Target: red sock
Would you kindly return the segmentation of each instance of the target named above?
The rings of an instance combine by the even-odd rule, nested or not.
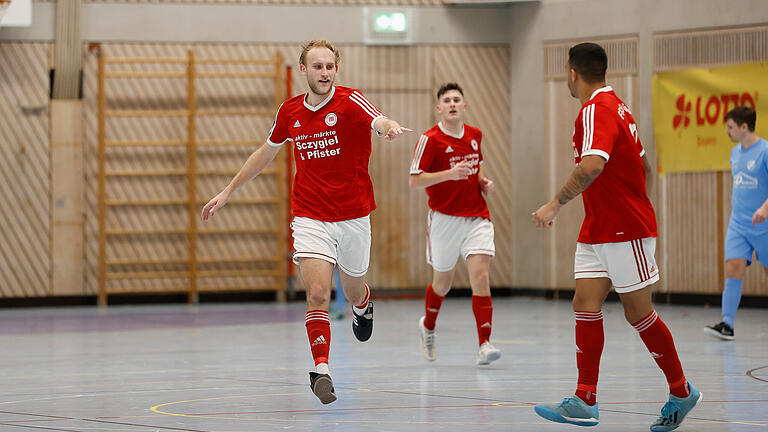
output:
[[[364,299],[360,305],[354,305],[354,307],[364,312],[368,305],[368,302],[370,298],[370,289],[367,283],[364,286],[366,290],[366,293]]]
[[[434,330],[441,305],[445,297],[443,296],[439,296],[433,291],[431,283],[426,289],[425,302],[425,316],[424,325],[429,330]]]
[[[678,397],[687,397],[689,393],[686,379],[681,366],[671,333],[654,310],[652,313],[633,325],[637,331],[659,367],[661,368],[667,379],[670,389],[670,393]]]
[[[493,309],[491,296],[472,296],[472,308],[476,321],[479,343],[481,345],[489,340],[492,328],[492,317]]]
[[[576,323],[575,330],[576,353],[578,373],[577,389],[575,394],[590,406],[596,404],[596,391],[599,373],[599,366],[604,343],[603,317],[601,312],[577,312],[575,314]]]
[[[321,310],[311,310],[306,312],[305,324],[312,354],[316,365],[320,363],[328,363],[330,342],[331,338],[330,323],[327,311]]]

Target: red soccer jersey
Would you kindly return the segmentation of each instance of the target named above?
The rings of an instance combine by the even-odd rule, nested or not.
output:
[[[420,137],[415,149],[414,156],[410,170],[410,174],[419,174],[423,172],[437,172],[447,170],[463,160],[469,161],[472,166],[472,173],[466,180],[446,181],[425,188],[429,198],[428,204],[431,209],[449,215],[467,217],[482,217],[490,220],[489,210],[480,188],[478,172],[483,160],[481,149],[482,132],[477,128],[467,125],[463,125],[463,132],[458,136],[446,131],[439,122]]]
[[[639,140],[636,123],[628,108],[616,95],[611,86],[596,90],[588,102],[583,105],[575,122],[573,145],[576,163],[580,163],[582,156],[597,155],[603,157],[606,161],[603,171],[587,189],[582,193],[585,211],[585,216],[578,239],[579,242],[589,244],[616,243],[657,236],[657,228],[654,210],[646,192],[646,175],[641,157],[645,151]]]
[[[306,103],[304,95],[297,96],[284,102],[279,109],[266,141],[273,146],[280,146],[288,140],[293,141],[296,166],[293,193],[293,211],[295,216],[301,216],[328,222],[333,222],[353,219],[369,215],[375,208],[373,188],[368,169],[371,146],[371,132],[375,121],[384,116],[375,106],[366,100],[357,89],[335,86],[326,100],[314,107]]]

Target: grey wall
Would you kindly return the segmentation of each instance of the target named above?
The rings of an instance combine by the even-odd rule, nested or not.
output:
[[[294,42],[322,37],[338,43],[360,43],[364,41],[363,19],[366,8],[358,6],[296,6],[237,4],[172,4],[150,3],[89,3],[82,4],[83,39],[91,41],[227,42]],[[449,44],[507,43],[506,30],[510,5],[487,5],[483,6],[441,7],[392,7],[397,10],[409,9],[412,13],[413,44]],[[34,2],[33,25],[29,28],[0,28],[0,39],[17,40],[22,39],[53,40],[56,3]]]

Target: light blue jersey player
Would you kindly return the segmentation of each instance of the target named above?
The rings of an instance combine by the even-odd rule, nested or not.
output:
[[[756,112],[749,107],[736,107],[726,115],[727,133],[732,141],[740,143],[732,149],[730,158],[733,180],[732,211],[725,242],[726,280],[722,296],[722,322],[704,328],[707,333],[725,340],[732,340],[734,336],[734,318],[741,298],[743,278],[747,267],[751,264],[753,251],[768,276],[768,187],[768,141],[755,135]]]

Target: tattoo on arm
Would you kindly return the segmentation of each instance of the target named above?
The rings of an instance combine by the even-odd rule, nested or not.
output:
[[[581,165],[577,165],[568,181],[558,193],[556,197],[560,205],[564,205],[584,191],[595,179],[598,176],[593,176],[586,172]]]

